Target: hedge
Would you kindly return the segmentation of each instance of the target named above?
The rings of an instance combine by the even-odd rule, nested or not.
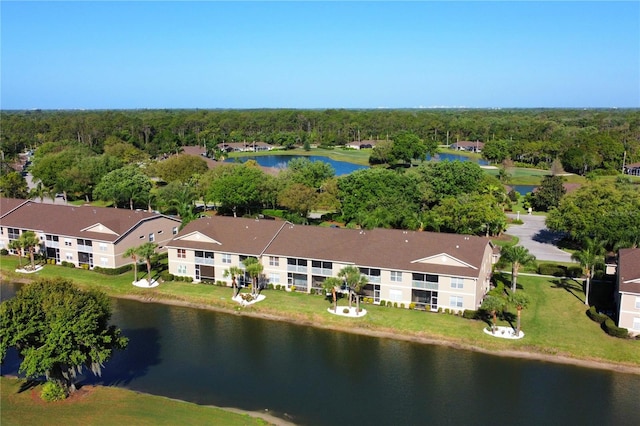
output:
[[[621,338],[628,338],[628,333],[629,335],[628,329],[616,326],[612,319],[607,318],[602,325],[603,328],[606,333],[614,337]]]
[[[127,264],[117,268],[103,268],[98,266],[94,266],[93,271],[94,271],[101,274],[108,275],[118,275],[131,271],[132,267],[132,264]]]
[[[603,324],[606,320],[610,319],[608,316],[597,312],[595,306],[591,306],[586,312],[590,319],[600,324]]]

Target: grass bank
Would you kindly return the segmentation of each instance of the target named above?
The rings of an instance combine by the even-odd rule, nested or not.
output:
[[[218,424],[243,426],[248,425],[266,425],[271,423],[263,419],[210,406],[204,406],[136,392],[114,387],[84,386],[67,400],[49,403],[40,400],[41,385],[23,390],[24,381],[14,378],[0,377],[0,424],[5,425],[38,425],[49,424],[82,425],[116,424],[123,425],[205,425]]]
[[[572,280],[534,276],[520,276],[517,284],[532,298],[529,306],[522,314],[522,328],[526,335],[524,339],[513,341],[485,335],[482,330],[486,323],[456,316],[373,305],[364,305],[368,312],[365,317],[354,319],[336,316],[327,312],[330,303],[321,296],[265,289],[266,300],[243,308],[231,300],[232,288],[180,282],[167,282],[154,289],[141,289],[132,286],[133,276],[131,272],[118,276],[106,276],[90,271],[46,265],[44,269],[26,278],[64,276],[86,287],[98,287],[112,296],[183,305],[263,318],[344,331],[444,345],[483,352],[608,368],[640,374],[640,340],[624,340],[610,337],[586,316],[581,285]],[[20,278],[14,271],[17,259],[4,256],[1,260],[4,281]],[[508,276],[496,275],[497,279],[508,281]],[[510,325],[506,320],[498,325]]]

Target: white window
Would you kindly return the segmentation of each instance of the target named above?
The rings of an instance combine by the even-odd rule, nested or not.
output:
[[[391,289],[389,292],[389,296],[391,301],[398,302],[402,301],[402,292],[401,290],[397,290]]]
[[[72,246],[72,241],[69,239],[64,239],[64,244],[67,248],[68,247]]]
[[[107,251],[107,244],[104,243],[100,243],[99,246],[99,250],[102,251]]]
[[[391,271],[390,274],[390,281],[393,282],[401,282],[402,280],[402,272],[396,271]]]
[[[177,258],[182,258],[182,259],[186,258],[186,249],[177,249]]]
[[[222,263],[225,264],[230,264],[231,262],[231,255],[229,254],[222,254]]]
[[[172,230],[172,234],[175,235],[178,233],[178,227],[173,227]]]
[[[180,274],[185,274],[187,273],[187,269],[186,265],[182,264],[179,264],[177,269],[177,273]]]
[[[73,260],[73,254],[68,252],[66,252],[65,255],[66,260],[71,261]]]
[[[153,242],[155,240],[155,236],[154,233],[150,233],[148,237],[149,241],[149,242]]]
[[[108,258],[104,257],[100,257],[100,260],[101,266],[108,266]]]
[[[280,284],[280,274],[275,273],[271,273],[270,275],[269,273],[269,282],[273,284]]]
[[[633,325],[631,329],[640,331],[640,317],[635,317],[633,321]]]
[[[453,277],[451,279],[451,288],[456,289],[462,289],[464,284],[464,280],[463,278]]]
[[[458,308],[462,308],[463,306],[463,297],[459,296],[450,296],[450,307]]]
[[[271,256],[269,256],[269,265],[272,266],[279,266],[279,257]]]
[[[635,300],[635,307],[636,309],[640,309],[640,297],[636,297]]]

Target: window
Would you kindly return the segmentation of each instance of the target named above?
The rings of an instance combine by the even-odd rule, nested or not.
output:
[[[102,267],[108,266],[108,258],[104,257],[101,257],[100,259],[100,263]]]
[[[102,251],[107,251],[107,244],[103,243],[99,243],[99,250]]]
[[[71,261],[73,260],[73,254],[68,252],[64,254],[66,255],[65,256],[66,260]]]
[[[464,280],[463,278],[453,277],[451,279],[451,288],[456,289],[462,289],[464,284]]]
[[[269,266],[275,266],[275,267],[279,266],[279,257],[271,256],[269,256]]]
[[[633,320],[633,324],[632,329],[640,331],[640,317],[635,317]]]
[[[180,274],[186,274],[187,272],[187,270],[186,265],[182,264],[179,264],[177,269],[177,273]]]
[[[462,308],[463,306],[463,297],[459,296],[450,296],[450,307],[458,308]]]
[[[389,290],[389,297],[391,301],[396,302],[401,302],[402,300],[402,291],[400,290],[396,290],[393,289]]]
[[[148,237],[149,242],[151,242],[155,241],[155,237],[154,233],[150,233]]]
[[[640,297],[636,297],[635,300],[635,307],[636,309],[640,309]]]
[[[273,284],[280,284],[280,275],[276,273],[272,273],[270,274],[269,275],[269,282]]]
[[[186,249],[177,249],[177,258],[182,258],[182,259],[186,258]]]
[[[2,227],[0,227],[0,235],[4,235],[4,228]]]
[[[175,235],[178,233],[178,227],[173,227],[172,230],[172,234]]]
[[[393,282],[401,282],[402,280],[402,272],[396,271],[391,271],[390,274],[390,281]]]
[[[65,247],[69,247],[72,246],[72,243],[70,239],[64,239],[64,243]]]
[[[18,239],[20,234],[20,233],[19,229],[15,228],[7,228],[9,240]]]
[[[232,255],[224,253],[226,254],[222,254],[222,263],[225,264],[231,264],[231,256]]]

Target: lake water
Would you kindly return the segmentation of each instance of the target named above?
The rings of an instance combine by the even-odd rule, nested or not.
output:
[[[640,425],[640,376],[534,361],[505,358],[436,346],[362,336],[208,311],[115,299],[113,320],[131,340],[128,349],[117,354],[105,367],[101,380],[89,375],[84,382],[111,385],[198,403],[270,412],[298,424],[311,425],[486,425],[499,423],[513,425]],[[2,374],[14,373],[18,366],[15,352],[10,352]],[[11,297],[16,285],[2,285],[2,298]]]
[[[255,160],[260,166],[274,168],[283,169],[287,167],[287,163],[293,159],[302,156],[276,155],[268,155],[264,156],[250,156],[225,159],[225,162],[234,162],[238,161],[243,163],[249,160]],[[334,160],[330,158],[322,156],[315,156],[303,156],[312,161],[322,161],[328,163],[334,168],[336,176],[340,176],[345,175],[357,170],[369,168],[368,166],[360,165],[347,162]],[[473,159],[465,156],[447,153],[437,154],[434,158],[435,161],[472,161],[482,165],[489,164],[484,160]],[[427,161],[431,160],[431,156],[426,156]]]

